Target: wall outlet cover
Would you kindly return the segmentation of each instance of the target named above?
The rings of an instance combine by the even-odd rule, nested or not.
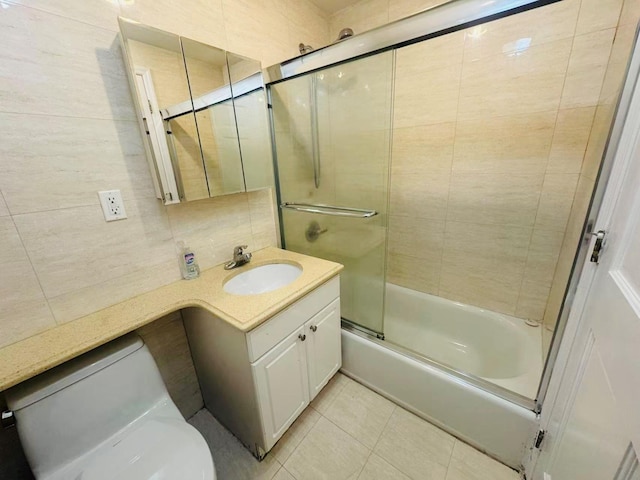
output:
[[[108,222],[127,218],[127,216],[122,199],[120,190],[110,190],[106,191],[102,191],[98,192],[99,197],[105,219]]]

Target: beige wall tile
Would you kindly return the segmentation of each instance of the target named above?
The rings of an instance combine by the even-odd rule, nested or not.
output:
[[[583,226],[594,185],[594,181],[584,176],[580,176],[577,186],[576,191],[563,242],[558,259],[556,270],[554,276],[550,294],[545,313],[544,324],[550,328],[554,328],[561,304],[569,278],[574,259],[580,240]]]
[[[170,396],[184,417],[189,418],[202,409],[204,405],[183,322],[180,312],[175,312],[145,326],[137,331],[149,349],[157,365]]]
[[[289,40],[288,22],[282,11],[270,8],[267,3],[254,0],[222,0],[223,11],[227,41],[227,49],[236,53],[254,58],[262,59],[266,66],[299,53],[297,46],[298,42],[293,45]],[[265,37],[270,39],[268,46],[264,41]]]
[[[399,128],[393,129],[391,169],[393,175],[446,175],[450,173],[453,154],[455,123],[444,123],[433,125]]]
[[[617,28],[602,88],[600,95],[599,104],[616,104],[624,82],[635,38],[637,26],[637,21]]]
[[[630,24],[637,24],[640,17],[640,0],[624,0],[619,22],[620,25],[628,26]]]
[[[475,62],[465,60],[463,70],[460,90],[459,119],[464,120],[476,119],[481,120],[491,116],[515,115],[527,113],[553,111],[558,108],[573,39],[566,39],[531,47],[519,55],[505,55],[501,53]]]
[[[389,214],[399,216],[411,216],[422,219],[442,220],[446,219],[449,191],[450,175],[446,174],[434,175],[428,174],[422,175],[408,174],[394,174],[391,178]]]
[[[438,252],[433,252],[432,258],[418,258],[410,255],[406,255],[398,253],[389,253],[387,256],[387,282],[414,290],[435,295],[439,293],[439,286],[441,271],[441,265],[442,249],[440,248]]]
[[[0,269],[2,273],[0,280],[0,327],[2,331],[0,338],[0,347],[7,345],[28,337],[55,326],[54,319],[24,248],[13,221],[10,217],[1,217],[0,222]]]
[[[496,117],[479,120],[457,122],[453,166],[453,174],[474,173],[487,174],[491,173],[530,174],[543,174],[547,164],[556,118],[556,112],[546,112],[515,116]]]
[[[427,69],[419,74],[408,74],[403,71],[403,54],[400,50],[397,55],[397,61],[394,109],[394,128],[398,128],[422,125],[436,124],[455,121],[459,94],[461,65],[454,65],[440,69],[434,70]]]
[[[544,316],[545,310],[551,287],[548,285],[543,285],[525,280],[522,284],[515,313],[516,317],[538,321],[542,321]]]
[[[488,224],[532,226],[534,222],[542,187],[543,175],[487,174],[454,174],[452,176],[449,197],[447,220],[457,222],[480,223]]]
[[[389,0],[361,0],[356,3],[337,12],[330,17],[329,22],[329,33],[331,41],[335,40],[338,36],[340,30],[347,27],[352,29],[356,35],[383,25],[389,22]]]
[[[62,68],[126,79],[118,38],[114,31],[95,27],[82,22],[44,12],[33,8],[12,5],[4,8],[0,20],[0,28],[3,32],[3,60],[13,60],[19,62],[26,62],[37,65],[46,72],[50,68]],[[38,35],[31,35],[28,42],[24,41],[25,31],[38,31]],[[87,38],[91,38],[91,42],[87,42]]]
[[[579,175],[575,174],[547,174],[544,178],[544,182],[535,220],[536,228],[560,231],[564,231],[568,220]]]
[[[171,206],[167,208],[174,238],[178,240],[184,240],[195,252],[201,268],[207,268],[231,260],[234,246],[247,244],[252,251],[252,240],[251,217],[247,194],[236,194],[195,202]]]
[[[75,116],[80,117],[133,120],[135,118],[128,85],[124,79],[119,77],[103,76],[98,73],[69,70],[63,65],[43,67],[25,60],[12,60],[6,59],[0,65],[0,83],[2,111],[44,115]],[[51,95],[51,85],[55,85],[55,95]]]
[[[133,198],[155,198],[155,193],[136,122],[10,114],[0,114],[0,121],[6,136],[0,147],[0,167],[3,173],[0,177],[0,186],[13,213],[17,214],[71,207],[99,204],[97,191],[120,188],[125,202]]]
[[[437,221],[433,220],[417,222],[415,217],[397,216],[391,215],[389,219],[388,251],[393,254],[402,255],[428,260],[431,262],[438,263],[442,253],[443,240],[445,225],[443,221]]]
[[[411,76],[422,75],[427,71],[449,67],[461,64],[463,59],[465,37],[463,32],[456,32],[431,39],[401,48],[397,52],[397,62],[396,69],[402,76]]]
[[[564,237],[564,231],[544,230],[536,228],[534,230],[528,250],[527,260],[524,277],[526,281],[543,285],[551,285],[562,245]]]
[[[582,34],[611,28],[616,26],[618,22],[623,0],[581,0],[581,6],[576,29],[576,34]]]
[[[278,246],[278,240],[277,236],[273,194],[271,189],[265,189],[247,194],[249,203],[252,236],[253,240],[251,249],[255,250],[271,246]]]
[[[124,204],[129,218],[106,224],[100,206],[80,207],[19,215],[13,217],[47,298],[54,297],[119,277],[140,269],[174,258],[174,248],[165,209],[154,199],[146,199],[138,202],[134,201]]]
[[[404,18],[422,11],[447,2],[449,0],[389,0],[389,22],[391,22]]]
[[[3,196],[2,192],[0,190],[0,217],[7,216],[10,214]]]
[[[329,34],[329,17],[325,12],[312,2],[307,0],[280,0],[279,4],[282,12],[289,21],[289,34],[291,42],[296,44],[301,43],[309,44],[316,49],[320,48],[330,43],[333,39]]]
[[[562,95],[561,108],[570,108],[592,106],[597,105],[600,95],[615,33],[615,27],[575,37],[565,83]]]
[[[546,172],[549,173],[580,173],[581,168],[592,126],[595,113],[595,107],[588,107],[572,109],[559,110]]]
[[[151,264],[117,277],[71,291],[67,293],[48,299],[50,306],[55,318],[58,323],[65,323],[126,300],[136,296],[176,281],[181,278],[178,262],[177,253],[173,258],[157,264]]]
[[[582,174],[590,179],[595,180],[601,165],[606,145],[612,125],[613,119],[615,112],[615,105],[610,104],[606,105],[601,105],[597,107],[590,136],[581,170]]]
[[[447,222],[444,241],[444,249],[439,294],[443,297],[509,314],[514,313],[525,266],[527,249],[533,229],[527,227],[482,225],[469,223]]]
[[[535,46],[573,37],[580,6],[580,0],[565,0],[560,2],[480,25],[466,30],[465,35],[465,61],[473,61],[482,59],[492,55],[507,54],[517,51],[529,46]]]
[[[209,1],[199,0],[190,3],[189,8],[185,8],[184,4],[178,0],[137,0],[133,2],[121,2],[121,15],[126,17],[157,28],[181,35],[222,48],[227,48],[226,25],[226,19],[223,15],[222,0],[213,0]],[[257,54],[252,56],[257,59]]]
[[[60,16],[69,18],[92,25],[114,31],[118,31],[118,27],[117,18],[120,13],[120,8],[118,3],[114,2],[106,2],[103,0],[88,0],[84,1],[79,4],[71,4],[65,0],[11,0],[11,3],[19,4],[30,7]]]

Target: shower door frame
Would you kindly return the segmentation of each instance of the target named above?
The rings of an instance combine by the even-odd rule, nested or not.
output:
[[[487,2],[483,0],[459,0],[429,8],[424,11],[355,36],[343,41],[264,69],[270,120],[272,126],[274,121],[271,97],[271,85],[312,73],[317,71],[441,36],[481,24],[559,2],[564,0],[507,0],[500,2]],[[343,328],[381,344],[403,355],[434,366],[463,381],[539,414],[549,387],[552,372],[556,362],[584,261],[589,253],[593,226],[603,200],[604,190],[611,171],[614,155],[620,140],[623,123],[629,109],[633,87],[640,74],[640,57],[635,50],[626,73],[624,88],[619,97],[582,231],[581,241],[577,249],[551,342],[544,364],[536,397],[531,399],[487,381],[438,362],[395,344],[390,343],[349,322]],[[280,245],[285,245],[282,223],[281,193],[279,183],[276,179],[276,201]],[[272,154],[275,178],[279,179],[278,172],[275,132],[271,128]]]

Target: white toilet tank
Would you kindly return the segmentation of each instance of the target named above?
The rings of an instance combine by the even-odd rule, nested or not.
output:
[[[182,418],[169,396],[153,358],[141,339],[136,334],[129,334],[35,377],[5,392],[8,406],[15,414],[18,432],[31,467],[37,477],[44,476],[90,451],[106,439],[152,411],[154,417]]]

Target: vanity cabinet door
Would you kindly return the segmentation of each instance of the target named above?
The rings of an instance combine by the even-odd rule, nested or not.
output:
[[[309,394],[311,401],[314,398],[340,368],[342,359],[341,350],[341,332],[340,299],[338,298],[304,324],[307,337],[307,355],[309,378]]]
[[[253,364],[252,368],[257,390],[258,401],[262,419],[265,438],[265,450],[269,451],[286,430],[302,412],[309,403],[309,393],[306,350],[306,341],[308,337],[305,328],[302,326]]]

